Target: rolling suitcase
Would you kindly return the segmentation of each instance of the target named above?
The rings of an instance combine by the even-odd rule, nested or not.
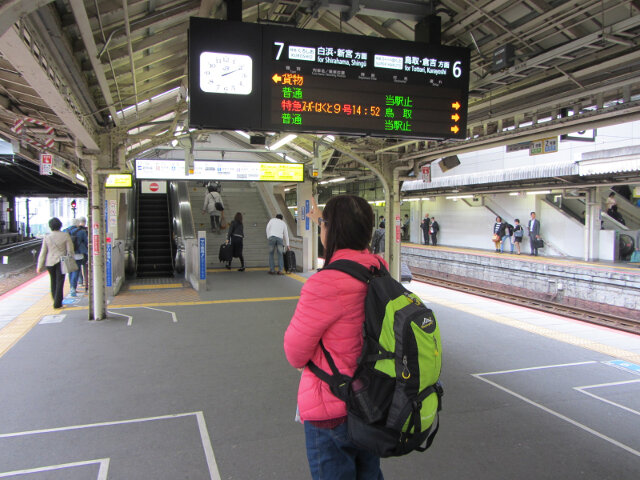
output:
[[[296,271],[296,259],[295,254],[296,253],[291,250],[289,250],[284,253],[284,265],[285,271],[289,273],[295,271]]]
[[[229,262],[232,260],[233,248],[231,244],[224,243],[220,246],[219,255],[219,261],[222,262]]]

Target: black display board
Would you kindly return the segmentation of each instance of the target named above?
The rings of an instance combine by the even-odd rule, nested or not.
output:
[[[315,132],[393,137],[445,139],[466,137],[469,71],[469,50],[462,48],[273,26],[192,18],[189,32],[190,98],[190,127],[276,131]]]

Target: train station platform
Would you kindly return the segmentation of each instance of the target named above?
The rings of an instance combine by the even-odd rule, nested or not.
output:
[[[538,256],[529,256],[529,245],[522,246],[522,254],[498,253],[493,251],[443,246],[431,246],[408,243],[402,243],[402,258],[413,271],[424,275],[515,294],[554,302],[571,307],[634,319],[640,309],[640,264],[604,262],[588,262],[573,258],[545,257],[542,248]]]
[[[281,343],[307,274],[269,276],[264,269],[209,271],[207,291],[197,292],[175,281],[130,282],[109,304],[107,320],[87,321],[86,296],[66,297],[63,309],[53,311],[47,274],[0,298],[0,478],[43,479],[263,479],[296,480],[309,478],[302,426],[294,422],[299,373],[287,364]],[[434,478],[445,479],[564,478],[633,480],[640,469],[640,337],[413,281],[409,286],[435,311],[442,332],[444,397],[440,431],[428,452],[381,461],[385,479]]]

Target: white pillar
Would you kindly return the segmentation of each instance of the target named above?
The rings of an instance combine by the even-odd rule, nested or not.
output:
[[[298,211],[297,226],[297,232],[298,236],[302,237],[303,245],[302,259],[297,263],[302,265],[303,272],[306,272],[317,269],[317,253],[318,249],[317,240],[317,225],[309,219],[306,215],[310,207],[310,201],[312,197],[312,182],[306,181],[297,185],[297,207]]]
[[[99,320],[106,318],[105,292],[105,272],[104,265],[105,227],[104,222],[103,187],[104,183],[101,177],[97,172],[98,165],[97,161],[92,161],[91,184],[91,223],[90,227],[91,243],[91,252],[93,263],[93,274],[91,283],[93,294],[92,312],[90,314],[90,319]]]
[[[599,240],[601,225],[601,206],[598,187],[588,189],[585,198],[585,215],[584,238],[584,261],[590,261],[599,259]]]

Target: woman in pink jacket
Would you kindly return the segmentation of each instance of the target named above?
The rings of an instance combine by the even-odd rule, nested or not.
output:
[[[297,397],[300,419],[304,422],[307,455],[313,480],[383,480],[379,457],[352,444],[348,437],[346,404],[331,393],[329,386],[304,367],[311,361],[330,375],[331,371],[320,346],[321,340],[342,374],[353,375],[362,349],[362,334],[366,285],[347,274],[336,270],[322,270],[310,277],[303,287],[296,310],[284,337],[284,348],[287,359],[294,368],[303,369]],[[369,267],[385,261],[368,252],[375,218],[371,206],[363,199],[357,196],[343,195],[329,199],[320,218],[316,205],[308,215],[320,224],[321,241],[325,250],[325,264],[340,259],[352,260]]]

